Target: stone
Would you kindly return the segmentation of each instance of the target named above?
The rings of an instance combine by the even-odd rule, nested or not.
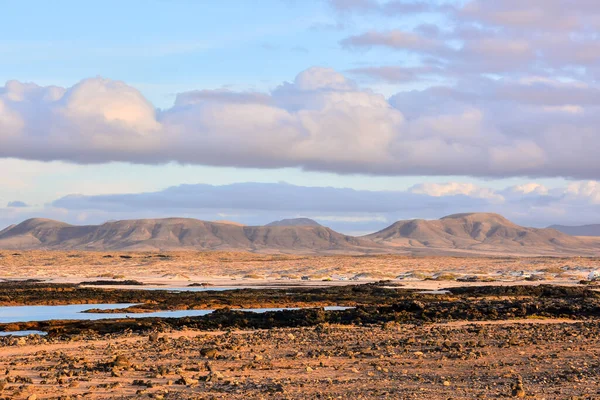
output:
[[[112,364],[113,364],[113,367],[124,368],[128,368],[131,364],[127,357],[123,355],[117,355],[114,360]]]
[[[525,397],[526,393],[525,392],[523,383],[521,378],[519,377],[517,381],[512,387],[512,396],[515,397],[521,398]]]
[[[206,382],[213,382],[219,380],[221,380],[225,377],[220,372],[216,371],[209,373],[206,380],[208,381]]]
[[[203,348],[200,350],[200,354],[204,357],[211,358],[217,358],[218,354],[218,353],[217,349],[213,348]]]
[[[198,382],[198,380],[193,378],[182,375],[181,375],[179,380],[175,383],[180,384],[182,384],[187,386],[191,386],[197,384]]]

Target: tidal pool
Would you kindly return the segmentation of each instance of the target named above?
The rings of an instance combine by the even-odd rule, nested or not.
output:
[[[47,332],[40,331],[34,330],[22,330],[24,331],[4,332],[0,332],[0,337],[13,336],[23,336],[34,335],[34,334],[38,335],[43,336],[47,335]]]
[[[163,311],[144,313],[85,313],[86,310],[95,309],[105,310],[126,308],[136,304],[122,303],[119,304],[87,304],[65,305],[43,306],[10,306],[0,307],[0,323],[28,322],[33,321],[62,320],[89,320],[131,318],[160,317],[173,318],[208,315],[215,310],[185,310]],[[239,309],[239,311],[260,313],[272,311],[291,310],[300,309],[298,308],[258,308],[254,309]],[[332,311],[349,309],[349,307],[330,306],[324,309]]]

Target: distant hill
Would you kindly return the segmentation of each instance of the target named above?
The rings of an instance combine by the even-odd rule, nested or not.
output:
[[[554,229],[544,229],[528,228],[517,225],[500,215],[491,213],[467,213],[451,215],[437,220],[418,220],[399,221],[380,231],[363,237],[379,243],[412,250],[418,253],[425,253],[449,251],[454,251],[480,253],[536,255],[581,254],[598,254],[600,250],[600,241],[596,242],[585,241],[558,231]]]
[[[322,225],[313,220],[308,218],[296,218],[294,219],[284,219],[266,224],[265,226],[312,226],[317,227]]]
[[[246,226],[246,225],[235,221],[223,220],[217,220],[212,222],[216,223],[232,225],[239,226]]]
[[[427,255],[559,255],[600,255],[600,238],[583,238],[571,236],[554,229],[539,229],[522,227],[497,214],[485,213],[454,214],[437,220],[417,220],[399,221],[380,231],[363,237],[353,237],[336,232],[309,219],[296,219],[279,221],[265,226],[245,226],[227,222],[210,222],[193,219],[177,218],[112,221],[99,225],[77,226],[46,219],[31,219],[0,231],[0,249],[20,249],[164,251],[171,250],[229,250],[268,253],[309,254],[340,254],[397,253]]]
[[[600,236],[600,224],[591,224],[589,225],[575,226],[553,225],[548,228],[555,229],[566,234],[574,236]]]
[[[31,219],[2,231],[0,235],[0,248],[17,249],[112,250],[134,250],[138,251],[167,250],[238,250],[262,252],[299,253],[363,253],[373,251],[383,252],[382,246],[368,240],[344,235],[322,226],[257,226],[253,227],[180,218],[148,219],[108,222],[101,225],[76,226],[56,221],[41,219]]]

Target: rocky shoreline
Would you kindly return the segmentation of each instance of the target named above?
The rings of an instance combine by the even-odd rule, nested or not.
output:
[[[201,317],[120,319],[85,321],[64,320],[0,324],[0,331],[35,330],[47,332],[47,336],[0,337],[0,399],[148,398],[157,399],[265,399],[345,398],[364,399],[501,399],[505,398],[584,399],[600,397],[598,370],[600,366],[600,293],[585,286],[490,286],[451,288],[439,295],[388,286],[389,282],[327,288],[243,289],[224,292],[180,292],[87,288],[69,284],[61,285],[31,282],[22,285],[0,284],[0,299],[11,304],[137,302],[150,309],[180,308],[187,303],[193,307],[214,307],[217,311]],[[255,313],[230,308],[273,305],[281,306],[303,305],[315,308]],[[347,310],[324,310],[323,305],[355,305]]]
[[[600,293],[584,287],[565,287],[545,285],[533,286],[493,286],[450,288],[447,294],[429,294],[411,290],[386,288],[386,282],[370,284],[325,288],[267,289],[243,289],[224,292],[179,292],[82,288],[76,285],[57,285],[33,283],[23,288],[0,287],[0,296],[10,296],[13,304],[39,304],[43,302],[54,304],[70,300],[78,304],[83,298],[90,302],[135,303],[148,302],[112,312],[186,309],[216,309],[213,313],[203,316],[175,318],[106,319],[93,321],[79,321],[61,320],[5,323],[0,325],[0,331],[37,330],[47,332],[49,336],[75,335],[81,332],[99,334],[117,333],[125,331],[142,332],[159,329],[194,329],[203,330],[313,327],[323,323],[349,325],[397,323],[423,324],[456,321],[490,321],[539,318],[564,318],[580,320],[600,318]],[[257,314],[234,309],[272,307],[311,307],[306,309],[274,311]],[[350,306],[355,308],[345,310],[327,311],[322,308],[329,305]]]

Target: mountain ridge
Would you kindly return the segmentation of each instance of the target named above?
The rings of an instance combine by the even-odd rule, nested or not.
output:
[[[166,218],[156,219],[124,220],[104,223],[100,225],[88,225],[76,226],[57,221],[42,219],[30,219],[3,231],[0,235],[0,248],[21,249],[94,250],[134,250],[138,251],[151,250],[238,250],[262,252],[293,252],[297,253],[346,252],[369,252],[383,247],[370,241],[341,234],[329,228],[320,226],[244,226],[224,223],[203,221],[189,218]]]
[[[276,221],[270,222],[264,226],[323,226],[315,221],[311,219],[307,218],[292,218],[290,219],[284,219]]]
[[[175,250],[233,250],[269,253],[324,254],[393,253],[433,255],[437,254],[546,255],[600,255],[600,239],[575,237],[550,228],[531,228],[519,226],[499,214],[487,213],[463,213],[450,215],[436,220],[417,219],[398,221],[379,231],[368,235],[357,237],[342,234],[308,219],[297,219],[277,221],[263,226],[246,226],[234,223],[211,222],[188,218],[172,218],[111,221],[98,225],[71,225],[63,222],[39,218],[30,219],[0,231],[0,248],[12,249],[160,251]]]
[[[579,236],[600,237],[600,224],[588,224],[584,225],[573,226],[559,225],[552,225],[547,228],[555,229],[566,234],[574,236]]]
[[[470,251],[475,252],[501,253],[506,252],[510,253],[553,254],[596,254],[599,249],[596,243],[591,243],[549,228],[534,228],[522,227],[495,213],[464,213],[450,215],[437,220],[428,220],[418,219],[399,221],[377,232],[363,237],[379,243],[401,248],[413,248],[421,251],[438,249]]]

